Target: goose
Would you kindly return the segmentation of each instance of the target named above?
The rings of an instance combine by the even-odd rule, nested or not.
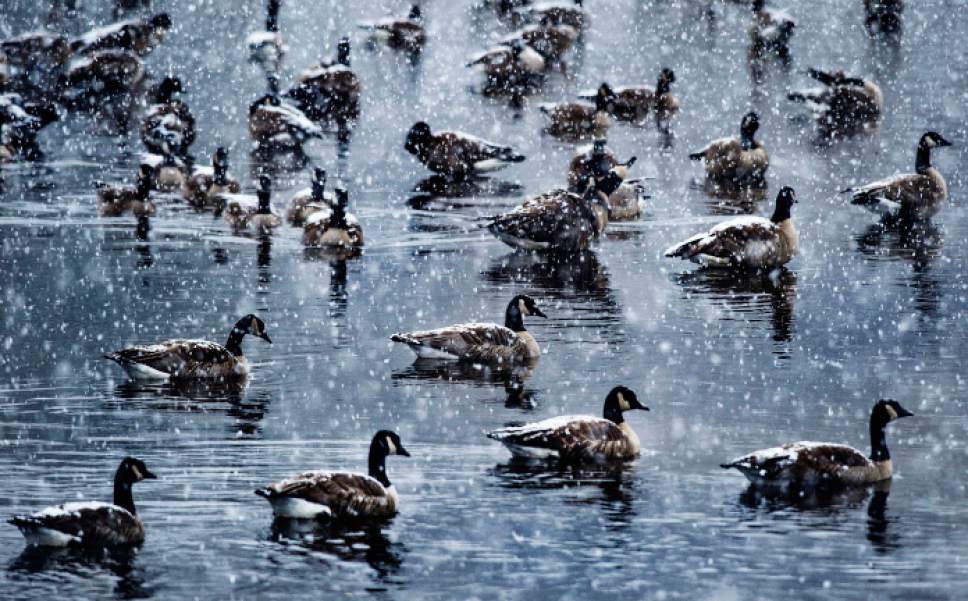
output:
[[[915,415],[902,407],[897,401],[882,399],[875,403],[871,411],[869,425],[872,451],[869,458],[850,446],[831,443],[803,441],[791,443],[778,447],[760,450],[720,465],[725,469],[736,468],[753,484],[790,486],[801,488],[867,485],[890,479],[893,473],[893,467],[885,437],[885,428],[891,421]]]
[[[150,345],[129,347],[116,352],[106,353],[104,357],[118,363],[132,380],[170,380],[174,381],[200,379],[237,380],[246,378],[249,372],[249,366],[242,352],[241,343],[246,334],[253,335],[271,344],[264,322],[253,314],[248,314],[237,321],[230,333],[225,347],[210,341],[174,339]]]
[[[600,87],[596,94],[594,105],[579,102],[545,103],[539,105],[539,110],[549,117],[545,131],[554,136],[579,138],[590,136],[598,138],[604,137],[611,124],[609,113],[616,98],[614,91],[607,84]]]
[[[0,93],[0,144],[11,159],[19,157],[28,160],[38,160],[44,157],[36,138],[40,130],[59,119],[57,112],[52,105],[42,103],[26,102],[18,93]]]
[[[166,143],[163,147],[163,154],[159,155],[148,153],[143,154],[141,158],[141,164],[152,168],[152,187],[159,191],[164,192],[180,191],[186,183],[188,167],[184,161],[177,157],[171,152]]]
[[[121,462],[115,474],[113,498],[113,503],[93,502],[71,502],[46,508],[36,513],[13,516],[8,522],[20,529],[28,545],[51,547],[79,546],[88,547],[114,547],[140,545],[145,537],[144,525],[137,515],[132,493],[133,484],[149,479],[157,479],[156,475],[149,470],[143,461],[132,457],[126,457]]]
[[[321,210],[331,209],[335,202],[335,197],[332,193],[325,190],[327,179],[327,172],[323,169],[318,167],[313,170],[311,187],[300,190],[292,198],[286,213],[286,221],[292,226],[303,226],[309,216]]]
[[[103,27],[92,30],[71,41],[71,49],[75,55],[83,55],[102,50],[117,49],[122,49],[134,52],[141,56],[146,55],[164,40],[165,35],[172,25],[171,17],[166,13],[160,13],[148,18],[122,21]]]
[[[899,34],[902,27],[901,17],[904,9],[904,0],[864,0],[865,14],[865,26],[870,36],[886,35],[890,36]]]
[[[822,84],[823,88],[793,92],[787,95],[789,100],[806,104],[823,131],[827,133],[849,133],[865,126],[874,124],[879,120],[883,107],[883,97],[880,87],[870,80],[846,76],[843,71],[827,72],[816,69],[808,69],[807,73]]]
[[[145,69],[142,60],[133,52],[121,49],[110,49],[95,52],[75,58],[67,66],[60,83],[64,102],[70,106],[102,98],[128,94],[136,90],[145,79]]]
[[[269,76],[269,92],[251,104],[249,108],[249,131],[259,150],[293,150],[301,153],[303,143],[312,138],[321,138],[323,134],[322,129],[310,119],[298,108],[280,100],[277,91],[278,82],[275,77]]]
[[[797,254],[799,246],[799,236],[791,217],[791,206],[797,202],[794,190],[788,186],[782,188],[777,196],[773,216],[768,220],[758,216],[741,216],[721,222],[709,230],[691,237],[665,250],[664,256],[686,259],[705,266],[758,271],[768,271],[786,264]]]
[[[406,18],[387,18],[376,21],[359,23],[358,28],[371,32],[373,38],[392,48],[405,50],[409,52],[417,52],[421,50],[426,40],[426,33],[424,27],[424,21],[421,9],[418,4],[413,4]]]
[[[311,214],[305,221],[302,240],[304,245],[310,247],[329,247],[358,248],[364,246],[362,227],[356,217],[346,211],[348,203],[348,193],[346,189],[338,187],[335,191],[335,201],[330,208],[323,208]]]
[[[432,171],[458,179],[490,172],[505,168],[512,163],[523,162],[526,157],[516,153],[512,147],[498,144],[461,132],[441,131],[434,134],[426,122],[421,121],[414,124],[408,132],[405,143],[405,149],[417,158]]]
[[[524,14],[532,20],[558,26],[564,25],[572,28],[581,35],[589,20],[589,16],[583,7],[583,0],[573,0],[572,2],[558,1],[541,2],[533,5],[525,10]]]
[[[624,386],[615,386],[605,398],[602,418],[586,415],[556,417],[533,423],[503,428],[489,432],[487,436],[504,444],[514,457],[530,459],[554,459],[571,463],[582,463],[632,460],[640,454],[640,439],[624,418],[623,413],[632,410],[650,411],[648,407],[641,404],[633,391]]]
[[[913,221],[929,219],[940,210],[948,195],[947,185],[942,175],[931,163],[931,149],[940,147],[953,145],[937,132],[929,131],[922,135],[918,144],[914,174],[900,174],[865,185],[847,188],[843,192],[852,194],[851,204],[862,206],[886,218]]]
[[[511,45],[514,41],[519,40],[536,51],[544,60],[546,64],[560,61],[563,56],[571,47],[578,37],[578,31],[573,27],[566,25],[554,25],[543,20],[538,24],[529,26],[509,34],[500,39],[498,43],[502,45]]]
[[[211,167],[203,166],[195,167],[194,172],[185,182],[182,192],[186,199],[194,206],[200,209],[217,206],[217,197],[222,193],[237,194],[241,192],[241,187],[238,180],[228,175],[229,162],[228,157],[228,150],[224,147],[218,147],[213,155]]]
[[[271,180],[266,174],[259,177],[256,195],[246,194],[232,194],[224,193],[219,195],[216,202],[221,209],[222,217],[236,230],[251,229],[260,234],[268,234],[281,224],[281,219],[271,208]]]
[[[56,85],[58,78],[71,58],[70,42],[63,34],[47,31],[34,31],[7,38],[0,42],[0,55],[5,63],[11,68],[11,76],[17,75],[21,79],[39,84],[47,92]]]
[[[567,177],[570,191],[580,193],[584,192],[593,174],[602,175],[620,163],[614,153],[608,146],[605,138],[596,139],[592,144],[579,147],[569,164],[569,169]]]
[[[335,61],[323,61],[317,66],[311,67],[298,74],[296,83],[286,94],[304,112],[311,118],[318,121],[329,120],[345,121],[354,119],[358,116],[362,86],[358,77],[351,68],[350,59],[350,40],[345,37],[340,39],[337,45],[337,56]]]
[[[404,448],[398,433],[381,429],[374,436],[370,445],[368,461],[368,475],[350,472],[309,471],[256,490],[255,494],[266,499],[271,504],[275,517],[293,519],[375,519],[392,517],[396,514],[399,501],[398,493],[388,478],[386,470],[386,458],[390,455],[410,457],[410,453]]]
[[[753,17],[748,32],[751,43],[749,55],[752,60],[760,60],[774,55],[785,61],[789,61],[789,44],[795,28],[795,22],[789,15],[782,11],[765,8],[765,0],[753,0],[751,4],[753,12]]]
[[[740,185],[762,185],[765,179],[765,174],[769,166],[769,156],[763,144],[753,138],[760,125],[759,117],[756,112],[749,112],[742,118],[739,138],[723,138],[712,141],[704,148],[689,155],[690,160],[704,160],[707,179],[717,182]]]
[[[279,31],[278,23],[281,0],[268,0],[267,7],[267,14],[264,31],[257,31],[248,35],[245,42],[248,49],[251,61],[264,66],[272,72],[278,71],[282,61],[288,50]]]
[[[165,145],[169,145],[172,152],[180,157],[186,157],[190,145],[195,141],[195,119],[186,103],[172,96],[184,91],[180,78],[168,76],[164,78],[157,88],[153,104],[146,109],[141,128],[141,139],[150,153],[163,154]]]
[[[100,181],[95,181],[96,196],[99,213],[103,216],[119,216],[126,212],[130,212],[138,217],[154,215],[156,210],[153,202],[149,199],[149,195],[154,177],[154,169],[149,165],[143,164],[139,166],[136,185],[130,186],[111,185]]]
[[[539,53],[519,39],[515,39],[508,45],[502,45],[493,47],[472,57],[465,67],[481,69],[486,79],[487,89],[494,90],[513,91],[536,81],[544,72],[546,65],[546,61]]]
[[[493,323],[466,323],[431,330],[397,333],[390,337],[392,341],[405,344],[421,359],[443,359],[491,364],[510,364],[535,362],[540,356],[540,348],[531,334],[525,329],[523,316],[533,316],[546,317],[531,296],[517,295],[509,303],[506,309],[504,326]]]
[[[579,96],[584,99],[593,99],[599,94],[606,95],[610,92],[615,96],[609,106],[609,112],[615,119],[639,123],[643,123],[650,113],[654,111],[655,118],[659,124],[667,124],[679,110],[679,101],[670,91],[671,84],[676,81],[674,71],[665,67],[660,73],[655,88],[645,85],[622,86],[613,88],[604,83],[597,91],[587,90],[582,92]]]
[[[621,184],[627,173],[628,166],[634,161],[634,157],[625,165],[618,165],[597,181],[593,178],[582,196],[563,189],[556,189],[529,199],[513,210],[493,217],[486,226],[490,232],[507,245],[525,250],[570,253],[576,253],[587,249],[593,240],[600,236],[608,222],[608,198]]]

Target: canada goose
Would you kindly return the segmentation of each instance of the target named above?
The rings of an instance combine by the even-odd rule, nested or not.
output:
[[[904,8],[904,0],[864,0],[865,12],[865,26],[870,36],[885,35],[897,35],[901,32],[902,26],[901,18]]]
[[[50,507],[35,513],[15,516],[7,521],[20,529],[28,545],[56,547],[72,546],[95,547],[113,547],[142,544],[145,534],[143,523],[137,515],[132,493],[132,485],[147,479],[157,479],[156,475],[148,469],[143,461],[127,456],[121,462],[116,472],[114,480],[113,503],[91,502],[72,502]]]
[[[358,77],[350,67],[350,40],[344,37],[340,39],[337,45],[337,56],[335,61],[323,61],[317,66],[311,67],[300,73],[294,86],[285,94],[295,101],[298,107],[311,118],[318,121],[327,120],[345,121],[355,119],[359,115],[360,97],[362,86]]]
[[[280,100],[277,91],[277,79],[273,76],[269,76],[269,92],[251,104],[249,108],[249,128],[250,134],[260,150],[294,150],[301,153],[303,143],[312,138],[321,138],[323,134],[322,129],[305,115],[300,109]]]
[[[15,74],[21,78],[38,84],[48,92],[56,85],[59,76],[71,57],[70,43],[63,34],[46,31],[35,31],[11,37],[0,41],[0,55],[5,63],[11,67],[11,77]]]
[[[554,103],[546,103],[539,105],[539,109],[548,116],[548,122],[545,129],[547,133],[557,136],[578,138],[591,136],[599,138],[604,137],[611,124],[608,114],[611,110],[616,97],[614,92],[607,84],[603,84],[596,93],[594,105],[576,102]]]
[[[525,156],[516,153],[512,147],[500,145],[462,132],[443,131],[434,134],[427,123],[421,121],[414,124],[409,131],[405,143],[405,149],[417,158],[432,171],[456,178],[460,178],[477,175],[501,169],[510,164],[525,161]]]
[[[256,194],[220,194],[217,198],[217,204],[221,209],[222,217],[236,230],[250,229],[261,234],[268,234],[281,224],[281,219],[271,208],[271,179],[266,175],[261,175],[259,179]]]
[[[761,185],[765,179],[765,174],[769,166],[769,159],[766,149],[760,141],[753,138],[760,125],[759,117],[756,112],[750,112],[744,116],[741,122],[739,138],[723,138],[712,141],[705,148],[689,155],[691,160],[704,160],[707,178],[714,181],[739,185]]]
[[[655,89],[645,85],[625,86],[612,88],[606,84],[602,84],[604,90],[600,87],[599,91],[585,91],[580,94],[581,99],[594,99],[599,92],[606,94],[611,91],[615,97],[609,106],[609,113],[618,120],[643,123],[652,112],[659,125],[666,125],[679,110],[679,103],[676,97],[670,91],[671,84],[675,82],[675,73],[670,69],[662,69]]]
[[[523,13],[532,20],[558,26],[564,25],[572,27],[581,35],[589,20],[588,12],[583,9],[583,0],[575,0],[571,2],[559,1],[540,2],[530,7]]]
[[[9,155],[11,159],[18,157],[28,160],[38,160],[44,157],[36,138],[39,131],[60,118],[52,105],[30,102],[26,102],[19,94],[11,93],[0,93],[0,144]]]
[[[578,193],[583,193],[588,184],[590,178],[594,175],[601,176],[618,164],[618,160],[611,149],[607,145],[607,140],[603,138],[595,140],[591,145],[579,147],[569,164],[568,178],[569,190]]]
[[[782,11],[765,8],[765,0],[753,0],[751,4],[753,12],[752,22],[748,31],[751,44],[749,54],[750,60],[761,60],[772,56],[776,56],[785,62],[789,60],[789,44],[795,28],[795,21]]]
[[[508,45],[502,45],[493,47],[472,57],[466,66],[470,68],[480,68],[485,76],[487,89],[511,92],[536,82],[545,70],[546,61],[539,53],[519,39],[515,39]]]
[[[228,158],[228,150],[223,147],[218,147],[213,155],[211,167],[203,166],[196,167],[193,173],[186,181],[182,191],[186,199],[194,206],[199,209],[217,206],[217,196],[224,193],[237,194],[241,192],[240,184],[235,178],[228,176],[229,163]]]
[[[543,21],[536,25],[532,25],[511,33],[499,40],[498,44],[511,45],[515,40],[519,40],[533,49],[540,54],[547,64],[559,61],[570,48],[578,37],[578,31],[573,27],[566,25],[553,25]]]
[[[335,472],[313,471],[304,473],[259,489],[254,493],[268,500],[276,517],[295,519],[370,519],[391,517],[396,514],[399,501],[397,491],[388,478],[386,471],[386,456],[391,455],[410,456],[396,433],[381,429],[374,436],[371,442],[368,460],[368,475],[350,472]]]
[[[88,100],[107,98],[130,93],[136,90],[145,78],[145,70],[142,60],[133,52],[121,49],[109,49],[95,52],[76,58],[69,63],[62,77],[61,85],[65,103],[72,105]]]
[[[892,463],[885,438],[885,427],[894,420],[914,415],[895,401],[882,399],[875,403],[871,412],[869,424],[872,451],[869,458],[859,451],[849,446],[839,444],[803,441],[786,444],[780,447],[759,450],[720,466],[726,469],[736,468],[755,484],[776,485],[808,488],[831,486],[865,485],[890,479],[893,473]]]
[[[281,0],[267,0],[267,14],[264,31],[257,31],[248,35],[245,42],[250,54],[250,60],[261,65],[269,71],[274,72],[278,71],[284,57],[288,50],[279,31],[278,21],[281,4]]]
[[[518,295],[511,300],[506,309],[504,326],[493,323],[465,323],[432,330],[398,333],[390,337],[392,341],[408,345],[420,359],[444,359],[477,362],[488,364],[531,363],[540,357],[540,349],[532,335],[525,329],[523,317],[532,315],[546,317],[530,296]]]
[[[757,271],[774,269],[787,263],[798,253],[799,236],[791,217],[791,206],[797,202],[794,190],[784,186],[777,195],[774,213],[769,220],[758,216],[742,216],[727,220],[702,233],[696,235],[668,248],[663,255],[667,257],[680,257],[708,267],[722,267]]]
[[[407,18],[387,18],[376,21],[359,23],[359,28],[371,32],[373,38],[392,48],[405,50],[409,52],[419,52],[426,41],[426,33],[424,27],[424,21],[421,9],[418,4],[412,4]]]
[[[136,187],[112,185],[99,181],[94,181],[99,212],[102,216],[118,216],[129,211],[137,217],[148,216],[155,214],[155,204],[149,199],[149,195],[154,177],[154,170],[152,166],[145,164],[139,165]]]
[[[329,247],[358,248],[364,245],[362,227],[356,217],[346,211],[348,204],[348,194],[346,189],[337,187],[335,191],[335,201],[331,208],[323,209],[309,215],[305,222],[302,241],[304,245],[310,247]]]
[[[93,52],[112,49],[122,49],[134,52],[141,56],[148,54],[152,49],[163,41],[166,34],[172,23],[170,16],[166,13],[160,13],[149,18],[123,21],[92,30],[71,41],[71,50],[77,55],[89,54]]]
[[[793,92],[787,96],[792,101],[805,103],[823,132],[829,134],[838,134],[851,133],[862,128],[876,123],[880,117],[883,106],[883,97],[879,86],[869,80],[845,76],[844,71],[826,72],[810,68],[807,73],[825,86],[823,88]]]
[[[327,179],[327,174],[325,170],[317,167],[313,170],[311,187],[299,191],[292,198],[286,214],[286,221],[292,226],[302,226],[310,215],[321,210],[331,209],[335,202],[335,197],[332,193],[325,190]]]
[[[164,78],[157,88],[153,104],[146,109],[141,128],[141,138],[149,152],[161,155],[164,151],[164,145],[168,144],[172,153],[180,157],[186,157],[190,146],[196,140],[195,119],[186,103],[172,96],[183,91],[180,78],[168,76]]]
[[[526,200],[518,207],[508,212],[493,217],[486,226],[490,232],[507,245],[525,250],[567,253],[576,253],[584,250],[602,234],[609,218],[608,197],[621,185],[629,167],[635,160],[634,156],[628,163],[616,166],[603,177],[590,179],[582,196],[563,189],[556,189]]]
[[[150,167],[153,173],[152,186],[157,190],[163,192],[170,192],[182,189],[186,181],[188,168],[185,162],[171,152],[170,147],[167,143],[162,145],[162,155],[147,153],[142,155],[141,164]]]
[[[555,459],[572,463],[616,461],[624,461],[636,458],[641,450],[638,436],[624,419],[623,412],[631,410],[650,410],[639,402],[634,392],[625,386],[616,386],[606,396],[603,409],[603,419],[592,416],[562,416],[520,426],[507,427],[489,432],[487,436],[504,444],[515,457],[534,459]]]
[[[938,147],[951,146],[950,142],[936,132],[927,132],[921,136],[917,149],[915,174],[900,174],[865,185],[847,188],[843,192],[852,194],[851,204],[862,206],[886,218],[913,221],[928,219],[940,210],[948,195],[947,185],[942,175],[931,163],[931,149]]]
[[[242,352],[241,344],[245,334],[251,334],[271,344],[264,322],[254,315],[250,314],[239,319],[233,327],[224,346],[209,341],[176,339],[145,346],[136,346],[105,354],[104,357],[118,363],[132,380],[159,380],[211,379],[226,380],[242,379],[248,376],[249,366]]]

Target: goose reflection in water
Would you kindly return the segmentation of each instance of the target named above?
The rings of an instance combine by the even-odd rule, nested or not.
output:
[[[139,408],[175,412],[223,413],[237,420],[229,427],[234,436],[257,436],[261,434],[261,423],[271,402],[271,394],[264,389],[246,395],[246,382],[223,382],[199,380],[190,380],[175,382],[139,382],[129,380],[115,387],[114,398],[122,402],[126,408],[132,407],[134,401]]]
[[[518,195],[524,187],[518,183],[485,177],[461,178],[451,178],[438,173],[420,180],[413,189],[415,195],[407,202],[413,208],[427,210],[446,210],[450,208],[457,208],[479,206],[491,206],[491,203],[480,202],[480,198],[507,197]],[[451,202],[445,199],[458,199]],[[466,198],[466,202],[459,201]]]
[[[856,237],[858,251],[868,258],[876,259],[901,260],[911,263],[912,269],[909,286],[915,291],[914,298],[915,307],[926,317],[936,317],[939,312],[944,283],[941,275],[934,272],[934,264],[941,255],[943,244],[943,237],[939,228],[929,222],[921,222],[912,224],[874,224],[867,227],[864,232]]]
[[[618,314],[622,311],[614,299],[607,269],[601,264],[596,254],[590,251],[565,255],[539,254],[515,251],[493,261],[482,274],[485,281],[497,284],[509,284],[520,287],[525,286],[542,291],[543,295],[557,299],[587,298],[600,301],[604,312]]]
[[[732,216],[742,214],[754,214],[758,206],[766,197],[766,193],[768,189],[766,185],[740,185],[706,177],[695,186],[701,189],[707,196],[705,204],[712,215],[727,215]]]
[[[510,408],[533,409],[537,403],[535,390],[527,388],[525,384],[531,377],[538,364],[538,359],[506,368],[490,366],[475,363],[446,360],[419,358],[405,369],[394,371],[390,378],[396,382],[408,380],[446,382],[469,384],[479,387],[503,387],[505,395],[504,406]]]
[[[887,501],[891,491],[891,480],[876,484],[873,488],[872,496],[867,509],[867,539],[877,553],[886,554],[898,550],[901,546],[901,537],[896,524],[899,518],[887,516]]]
[[[297,545],[300,550],[307,549],[320,552],[346,562],[365,562],[378,573],[381,579],[391,578],[400,571],[408,550],[404,544],[392,541],[385,532],[392,520],[369,522],[363,524],[327,522],[281,518],[276,518],[272,524],[268,540],[285,545]]]
[[[26,546],[23,551],[8,564],[8,572],[30,574],[49,573],[60,579],[65,577],[87,579],[103,574],[111,577],[115,582],[115,597],[121,599],[150,598],[155,592],[146,584],[147,578],[144,568],[137,563],[137,548],[119,548],[109,549],[103,548],[91,549],[80,547],[48,547]]]

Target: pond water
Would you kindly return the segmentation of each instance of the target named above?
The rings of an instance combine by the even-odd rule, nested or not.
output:
[[[368,240],[363,256],[343,261],[304,252],[297,229],[285,227],[268,241],[234,235],[224,222],[163,195],[147,236],[139,236],[132,218],[98,218],[91,182],[131,178],[141,146],[136,133],[115,135],[84,116],[72,116],[41,134],[45,162],[4,167],[0,211],[0,482],[0,514],[8,515],[75,499],[109,499],[112,472],[125,454],[142,458],[161,479],[139,485],[134,495],[148,536],[138,553],[107,558],[27,550],[14,526],[0,527],[0,595],[7,599],[86,598],[281,598],[371,594],[383,598],[521,598],[764,599],[959,599],[968,586],[968,496],[966,492],[968,259],[966,74],[964,2],[909,2],[899,46],[872,44],[863,29],[862,3],[827,0],[790,7],[798,22],[790,71],[773,70],[755,87],[746,66],[747,8],[714,2],[710,21],[699,2],[587,1],[594,17],[577,56],[520,110],[473,92],[478,80],[462,63],[508,26],[459,2],[426,1],[430,41],[420,62],[366,48],[354,25],[363,18],[407,11],[402,2],[286,3],[280,24],[289,44],[283,79],[334,51],[340,34],[354,34],[353,64],[365,85],[361,121],[345,145],[330,137],[306,147],[311,159],[346,184]],[[652,82],[662,66],[673,67],[682,111],[667,142],[651,127],[614,126],[609,141],[620,156],[638,155],[634,174],[650,177],[648,208],[640,220],[613,225],[594,249],[568,265],[514,253],[478,227],[482,219],[561,183],[574,146],[543,135],[537,101],[566,99],[601,82]],[[760,135],[772,155],[767,199],[746,208],[768,216],[778,187],[793,185],[803,252],[775,278],[717,277],[660,256],[663,248],[737,210],[695,185],[702,168],[685,156],[711,139],[734,133],[741,115],[753,107],[764,117]],[[165,1],[177,26],[146,62],[152,75],[178,74],[200,127],[194,152],[201,161],[220,144],[230,148],[233,171],[252,189],[245,107],[265,89],[259,70],[245,61],[243,38],[264,21],[261,1]],[[894,397],[918,415],[887,431],[897,476],[887,487],[793,501],[763,497],[717,464],[746,451],[796,439],[840,441],[868,451],[867,416],[874,400]],[[381,427],[398,431],[413,458],[391,457],[388,469],[402,500],[397,518],[364,528],[303,528],[274,525],[268,505],[251,493],[256,487],[304,469],[364,469],[368,440]],[[628,417],[644,444],[641,458],[621,467],[573,470],[519,466],[483,432],[506,423],[574,413],[599,414],[606,391],[627,384],[652,411]],[[201,391],[134,385],[100,353],[176,336],[223,340],[235,319],[250,311],[264,317],[274,344],[245,339],[254,374],[244,391]],[[414,364],[411,352],[388,342],[392,332],[469,321],[501,321],[508,299],[521,292],[534,296],[549,318],[527,322],[545,354],[521,384],[470,369]],[[413,191],[429,174],[402,149],[406,129],[420,119],[509,143],[528,156],[465,198],[431,198]],[[917,138],[931,128],[956,143],[934,157],[951,190],[950,202],[926,230],[913,234],[884,229],[837,192],[844,187],[912,169]],[[845,67],[882,84],[887,112],[879,132],[821,148],[784,96],[811,67]],[[11,0],[0,17],[4,35],[34,29],[45,11],[24,0]],[[276,207],[309,182],[306,170],[277,177]],[[62,25],[71,32],[108,22],[108,11],[84,4],[82,18]]]

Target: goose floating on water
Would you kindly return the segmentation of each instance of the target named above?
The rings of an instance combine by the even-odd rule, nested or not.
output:
[[[186,181],[182,193],[189,202],[198,209],[215,208],[218,204],[218,197],[222,194],[237,194],[241,192],[241,187],[238,180],[228,175],[229,161],[229,154],[227,149],[219,146],[213,154],[211,166],[196,166],[193,173]]]
[[[516,153],[512,147],[498,144],[462,132],[440,131],[435,134],[427,123],[421,121],[414,124],[408,132],[405,143],[405,149],[431,170],[452,177],[459,178],[483,174],[501,169],[511,164],[524,161],[526,157]]]
[[[763,143],[753,138],[760,126],[759,115],[755,112],[749,112],[743,118],[740,125],[740,137],[723,138],[712,141],[706,147],[689,155],[691,160],[704,160],[706,177],[714,182],[736,185],[763,185],[769,164],[769,157]]]

